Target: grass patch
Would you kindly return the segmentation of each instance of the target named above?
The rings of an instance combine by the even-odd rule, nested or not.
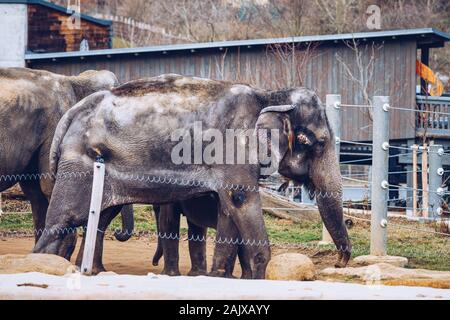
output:
[[[271,216],[266,214],[264,217],[266,225],[267,232],[269,236],[270,241],[274,243],[290,243],[288,244],[297,243],[307,243],[320,240],[322,231],[320,222],[310,222],[294,223],[290,221],[286,220],[282,220]]]
[[[32,217],[31,213],[20,213],[16,214],[5,214],[0,217],[0,232],[12,232],[16,231],[25,232],[33,232],[34,226]]]

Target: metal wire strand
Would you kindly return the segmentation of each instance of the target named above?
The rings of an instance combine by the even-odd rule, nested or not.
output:
[[[412,227],[408,227],[398,224],[390,222],[389,222],[388,226],[391,225],[398,228],[421,232],[439,235],[450,237],[450,234],[440,232],[429,230],[416,228]],[[362,221],[366,222],[371,223],[371,220],[366,218],[363,218],[351,215],[344,213],[343,215],[346,217],[353,219]]]
[[[370,105],[356,104],[348,104],[338,103],[339,107],[343,107],[356,108],[374,108]]]
[[[441,112],[435,111],[422,110],[416,109],[405,108],[399,107],[394,107],[390,106],[389,109],[397,110],[402,111],[413,112],[420,113],[437,114],[450,116],[450,113]]]
[[[367,158],[363,159],[353,160],[340,162],[340,164],[348,164],[360,162],[369,161],[369,160],[372,161],[372,158]]]
[[[340,140],[341,143],[353,144],[356,145],[369,146],[373,146],[373,144],[371,143],[367,143],[352,141],[344,140]]]

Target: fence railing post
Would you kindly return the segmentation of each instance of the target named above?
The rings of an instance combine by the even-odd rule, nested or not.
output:
[[[413,150],[412,154],[413,160],[412,185],[412,191],[413,197],[412,195],[413,207],[413,212],[412,217],[416,217],[418,213],[417,209],[418,201],[418,183],[417,170],[418,166],[417,161],[418,163],[418,157],[417,152],[418,154],[419,146],[415,144],[414,144],[412,148]]]
[[[339,163],[340,155],[340,149],[341,127],[341,111],[340,113],[341,96],[337,94],[326,94],[326,111],[327,117],[334,134],[335,138],[335,148],[338,161]],[[322,226],[322,237],[321,244],[332,244],[333,241],[329,233],[324,224]]]
[[[428,213],[429,218],[435,218],[440,215],[441,211],[441,201],[440,190],[442,183],[442,178],[444,173],[443,164],[443,155],[444,151],[442,145],[430,145],[429,150],[429,208]]]
[[[421,212],[423,217],[428,218],[429,206],[429,191],[428,170],[428,147],[426,143],[424,143],[422,149],[422,155],[421,153],[422,159],[421,167],[422,187],[422,208]]]
[[[371,213],[371,231],[370,254],[381,256],[387,254],[387,220],[388,202],[389,186],[388,182],[389,156],[389,96],[373,96],[373,133],[372,172]]]
[[[87,228],[85,235],[85,243],[81,268],[81,273],[88,275],[92,274],[92,270],[98,226],[101,210],[103,194],[105,171],[105,166],[102,159],[98,159],[94,162],[93,171],[93,181],[90,205]]]

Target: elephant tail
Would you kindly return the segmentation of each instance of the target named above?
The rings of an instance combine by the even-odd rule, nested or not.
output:
[[[114,233],[115,238],[120,242],[124,242],[130,239],[133,233],[134,225],[134,221],[133,206],[131,205],[124,205],[121,211],[122,225],[122,230],[116,230]]]
[[[75,118],[81,113],[87,110],[90,110],[96,107],[96,106],[104,97],[107,91],[102,91],[93,94],[87,97],[80,101],[68,110],[63,116],[60,120],[56,128],[55,133],[53,137],[52,144],[50,150],[50,172],[52,176],[53,180],[56,180],[57,169],[60,155],[60,146],[70,126]]]
[[[163,250],[161,238],[159,235],[159,221],[160,207],[155,205],[153,207],[155,214],[156,223],[157,235],[157,248],[152,261],[153,266],[157,266],[161,257],[163,256]]]

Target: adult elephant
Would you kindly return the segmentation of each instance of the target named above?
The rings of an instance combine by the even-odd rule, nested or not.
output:
[[[0,192],[18,183],[31,203],[35,232],[36,243],[45,229],[45,222],[47,209],[53,186],[53,181],[49,173],[49,156],[51,143],[57,124],[65,112],[76,103],[91,94],[100,90],[109,89],[118,84],[116,76],[108,71],[86,71],[77,76],[64,76],[45,71],[22,68],[0,68],[0,182]],[[133,218],[132,211],[128,210],[124,217],[124,232],[116,235],[119,239],[125,241],[132,230]],[[62,248],[61,255],[69,258],[72,252],[75,241],[66,241],[67,247]]]
[[[107,171],[102,208],[106,213],[115,211],[117,206],[130,203],[146,203],[163,204],[186,200],[211,193],[217,197],[220,211],[217,224],[217,238],[212,269],[216,273],[225,272],[227,263],[234,250],[234,243],[243,244],[243,258],[250,267],[253,278],[263,278],[271,254],[262,215],[260,195],[257,191],[258,179],[267,164],[287,177],[300,182],[308,182],[308,188],[316,190],[316,198],[323,220],[340,251],[340,262],[346,264],[350,255],[350,243],[342,217],[342,194],[339,167],[334,150],[333,136],[328,124],[324,109],[313,92],[300,88],[284,98],[291,100],[289,105],[271,105],[271,101],[280,101],[266,92],[245,85],[174,75],[164,75],[158,77],[132,81],[111,90],[96,93],[79,103],[65,114],[59,123],[53,140],[51,154],[51,170],[58,175],[48,211],[47,226],[51,230],[40,238],[34,249],[38,253],[57,253],[65,237],[64,229],[86,224],[90,190],[92,186],[91,177],[85,176],[75,180],[59,178],[72,173],[92,171],[93,161],[99,157],[104,159]],[[218,140],[213,161],[198,158],[204,146],[203,135],[195,137],[200,126],[210,142],[213,136],[225,137],[228,132],[244,132],[258,130],[259,140],[271,149],[270,162],[245,161],[232,150],[228,150],[225,142]],[[252,152],[257,147],[239,135],[237,141],[238,150]],[[315,155],[314,167],[308,169],[304,156]],[[179,147],[193,137],[194,146],[190,145],[185,149]],[[226,163],[220,150],[227,150]],[[311,153],[302,152],[304,148],[311,148]],[[232,243],[225,240],[230,238],[239,240]],[[268,129],[271,134],[265,135],[263,129]],[[193,148],[194,160],[190,157]]]
[[[311,91],[301,88],[284,90],[268,92],[267,96],[270,104],[277,105],[296,105],[301,101],[303,123],[299,124],[298,128],[293,128],[293,135],[297,135],[292,141],[295,160],[281,161],[280,172],[289,177],[296,176],[296,181],[306,186],[312,196],[316,195],[316,189],[320,190],[317,195],[320,202],[320,211],[327,226],[339,231],[334,238],[347,237],[336,219],[342,219],[342,214],[339,209],[329,210],[330,201],[333,209],[332,199],[324,201],[323,197],[330,196],[339,199],[341,191],[339,172],[335,158],[332,154],[334,140],[323,109],[315,95]],[[153,259],[153,265],[158,265],[160,258],[164,256],[164,266],[163,273],[170,275],[179,275],[178,258],[179,219],[182,212],[186,216],[188,227],[189,250],[191,261],[191,269],[187,275],[197,275],[206,273],[206,237],[207,227],[216,228],[217,224],[218,204],[214,196],[203,196],[203,197],[155,207],[155,214],[157,223],[158,243]],[[344,267],[347,263],[350,256],[350,246],[341,241],[335,241],[340,250],[340,255],[335,267]],[[329,179],[323,179],[317,170],[322,170],[324,163],[328,164]],[[235,254],[230,257],[226,276],[231,276]],[[261,119],[261,124],[265,122],[265,127],[270,127],[271,116],[269,113],[268,120]],[[245,263],[241,265],[243,271],[242,278],[248,276]],[[290,167],[296,168],[294,173]],[[327,188],[323,183],[330,184]],[[236,245],[235,253],[239,250]],[[326,139],[317,139],[322,136]],[[337,208],[337,202],[333,207]],[[324,191],[331,189],[335,191]]]

